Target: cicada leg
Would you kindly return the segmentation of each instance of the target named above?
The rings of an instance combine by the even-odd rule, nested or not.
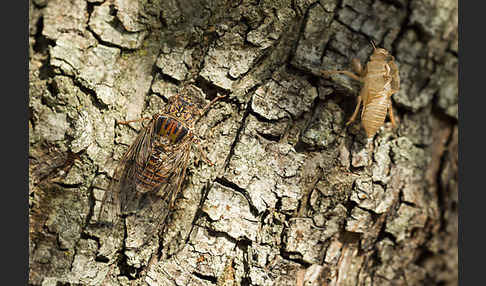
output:
[[[152,118],[148,117],[144,117],[142,118],[126,121],[117,121],[117,124],[121,124],[126,125],[133,122],[137,122],[146,120],[150,120]]]
[[[215,164],[208,159],[205,151],[203,150],[201,145],[200,144],[198,139],[194,139],[193,142],[197,147],[201,156],[206,163],[211,166],[215,166],[213,165]]]
[[[361,63],[360,63],[359,59],[355,58],[354,57],[351,61],[351,65],[353,70],[355,73],[354,73],[350,71],[345,71],[331,70],[327,71],[323,70],[321,72],[324,77],[328,77],[332,74],[343,74],[348,76],[357,81],[362,82],[363,80],[362,76],[363,77],[366,72],[362,67]]]
[[[347,125],[351,124],[356,118],[357,115],[361,105],[362,101],[362,97],[360,96],[358,96],[357,101],[356,107],[351,117],[346,124]]]
[[[363,69],[363,68],[359,59],[357,58],[353,58],[351,62],[352,68],[356,74],[357,73],[360,77],[360,81],[362,81],[362,77],[364,77],[366,73],[366,69]]]
[[[390,119],[391,122],[393,127],[395,128],[396,127],[396,123],[394,117],[392,105],[391,98],[389,98],[388,111]]]
[[[362,82],[362,78],[352,72],[348,71],[328,70],[330,71],[321,70],[321,74],[325,77],[328,77],[332,74],[343,74],[348,76],[358,81]]]
[[[219,95],[217,96],[203,108],[200,112],[200,116],[201,116],[207,112],[210,107],[218,100],[222,98],[226,97],[226,95]]]

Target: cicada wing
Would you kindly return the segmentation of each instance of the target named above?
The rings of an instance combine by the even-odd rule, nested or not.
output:
[[[154,139],[154,121],[152,120],[140,133],[136,138],[125,154],[117,165],[109,186],[104,195],[98,219],[101,224],[113,225],[120,217],[122,208],[125,204],[136,196],[135,183],[134,179],[136,164],[145,164],[150,156],[151,149]]]
[[[167,154],[167,160],[173,163],[170,169],[163,169],[167,171],[165,175],[167,179],[165,183],[156,186],[150,191],[146,193],[142,201],[140,210],[136,212],[133,218],[134,231],[128,231],[129,235],[136,231],[140,241],[144,243],[148,242],[156,233],[164,230],[170,212],[173,207],[178,194],[182,187],[190,157],[191,142],[188,141],[180,148]],[[162,169],[168,166],[161,166]]]

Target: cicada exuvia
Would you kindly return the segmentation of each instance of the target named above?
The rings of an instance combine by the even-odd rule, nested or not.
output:
[[[114,225],[121,218],[126,218],[127,236],[125,243],[125,249],[138,248],[154,237],[155,232],[162,230],[173,207],[177,196],[182,187],[189,161],[192,148],[198,147],[200,155],[208,164],[213,165],[207,157],[199,144],[199,140],[194,131],[195,124],[214,102],[223,96],[216,97],[203,108],[204,101],[195,87],[190,86],[185,88],[182,92],[169,98],[168,102],[163,110],[150,118],[121,122],[125,124],[133,121],[150,120],[147,125],[143,128],[118,164],[108,189],[105,193],[102,204],[98,221]]]
[[[364,70],[357,58],[352,60],[353,69],[357,74],[350,71],[340,71],[334,70],[326,71],[322,71],[322,74],[327,77],[332,74],[343,74],[363,83],[363,86],[358,97],[358,101],[354,113],[346,124],[347,126],[354,121],[359,111],[361,104],[363,105],[361,116],[362,124],[366,132],[367,138],[372,138],[384,123],[386,115],[388,114],[393,127],[396,127],[392,106],[391,96],[399,91],[400,87],[400,80],[398,67],[393,56],[386,50],[382,48],[376,48],[374,42],[371,42],[373,48],[373,52]]]

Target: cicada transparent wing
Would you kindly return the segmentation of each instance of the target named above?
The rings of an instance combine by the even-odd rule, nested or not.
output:
[[[130,243],[131,239],[127,242],[127,247],[138,247],[147,242],[158,232],[163,231],[166,225],[170,211],[173,209],[176,198],[182,187],[189,161],[192,141],[188,140],[178,147],[175,151],[173,146],[168,146],[166,153],[160,155],[161,162],[156,166],[160,172],[159,174],[163,175],[165,179],[163,183],[153,187],[153,189],[145,193],[140,202],[138,211],[129,219],[130,221],[127,232],[129,237],[132,236],[139,242]],[[167,166],[166,162],[170,162],[170,168]]]
[[[148,160],[151,152],[151,146],[153,143],[153,138],[154,128],[153,124],[148,124],[136,138],[116,167],[114,174],[109,186],[104,195],[99,215],[98,221],[102,224],[113,225],[120,219],[123,203],[136,195],[133,191],[135,187],[133,178],[136,171],[136,162],[140,162],[142,164]]]

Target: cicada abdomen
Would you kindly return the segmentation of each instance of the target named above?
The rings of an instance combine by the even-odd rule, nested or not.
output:
[[[374,50],[364,70],[358,60],[353,59],[353,68],[357,75],[349,71],[322,71],[323,75],[327,76],[333,73],[339,73],[347,75],[354,79],[363,83],[363,86],[358,97],[358,102],[354,112],[350,119],[346,124],[347,125],[354,122],[362,102],[363,108],[361,115],[361,121],[368,138],[372,138],[384,123],[387,112],[388,113],[392,124],[395,128],[396,125],[393,114],[391,100],[391,96],[399,90],[400,86],[400,81],[398,68],[394,61],[393,56],[385,49],[375,47],[374,43],[372,43]]]
[[[361,119],[363,128],[364,128],[368,138],[372,138],[378,130],[384,123],[387,112],[388,105],[388,101],[386,97],[376,97],[368,99],[368,103],[363,105],[363,109]]]

